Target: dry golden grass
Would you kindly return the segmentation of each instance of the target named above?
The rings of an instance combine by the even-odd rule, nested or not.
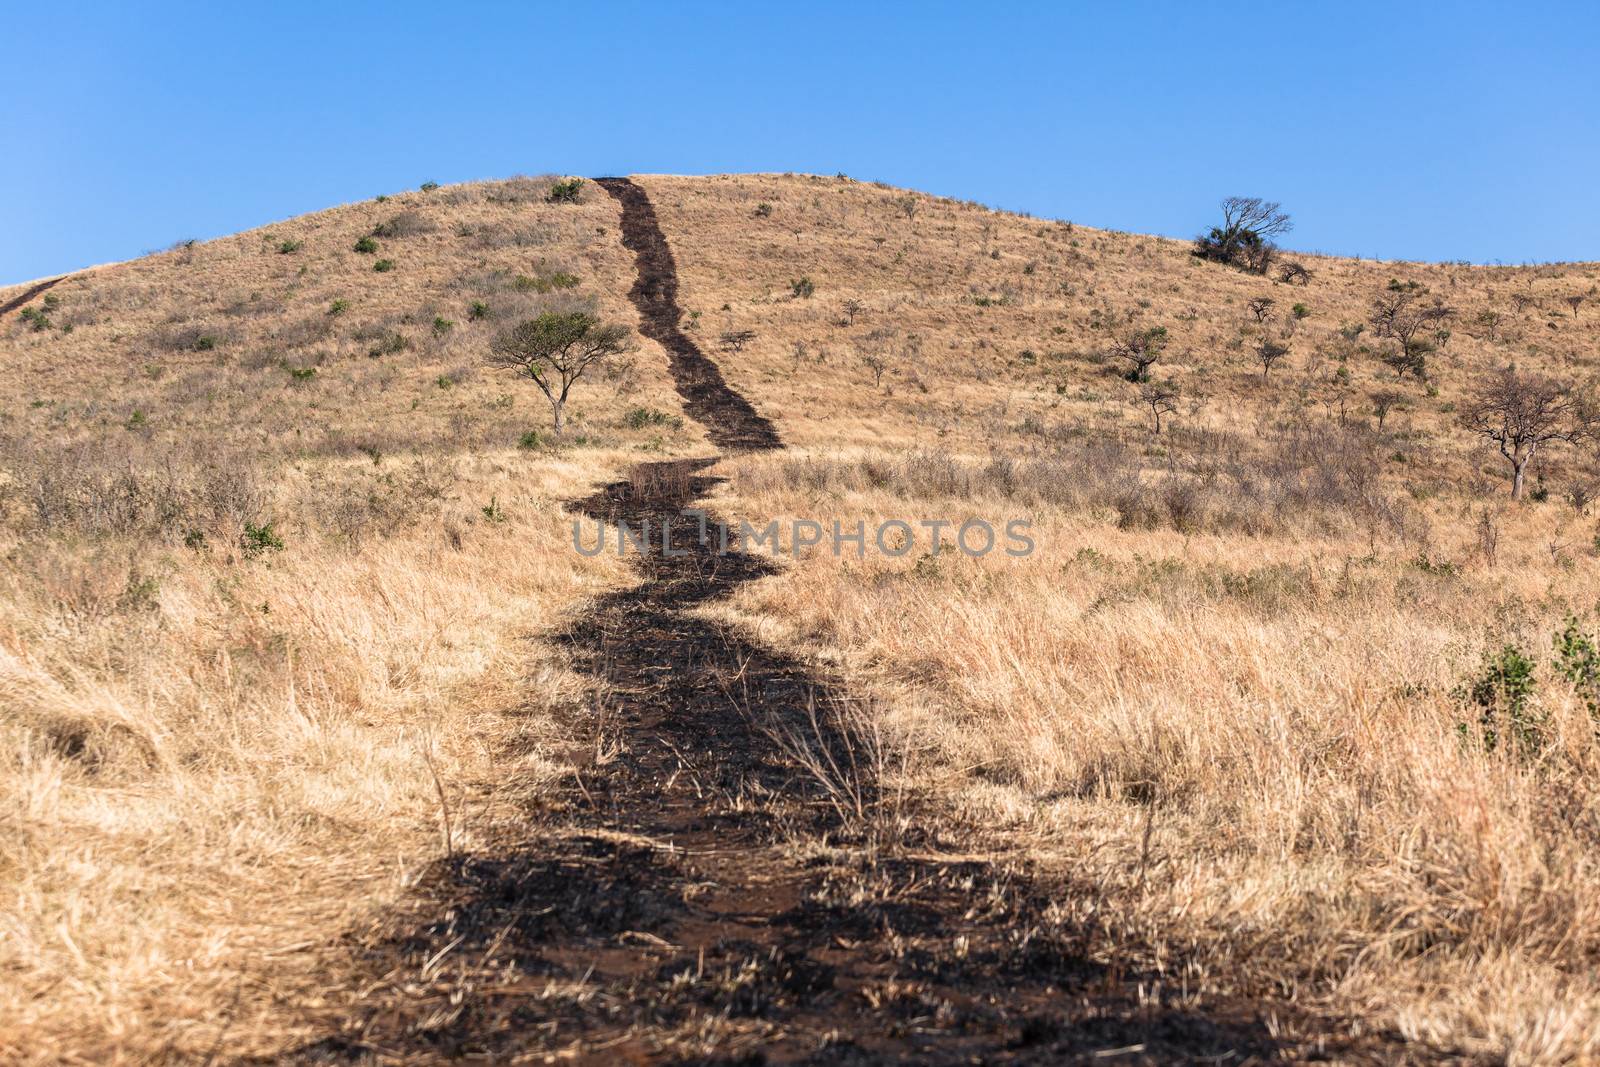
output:
[[[1098,878],[1114,922],[1185,947],[1207,969],[1257,973],[1409,1033],[1522,1063],[1600,1056],[1595,724],[1572,687],[1552,674],[1550,638],[1570,613],[1595,630],[1594,519],[1562,498],[1592,474],[1590,455],[1567,449],[1543,464],[1548,501],[1507,508],[1504,463],[1456,427],[1453,411],[1475,375],[1509,360],[1583,378],[1596,367],[1595,307],[1574,315],[1557,299],[1595,286],[1596,264],[1517,269],[1359,262],[1304,255],[1313,283],[1292,287],[1194,261],[1181,242],[1088,230],[833,178],[641,178],[675,249],[690,328],[715,358],[721,332],[754,330],[745,349],[718,357],[728,381],[777,422],[791,452],[726,462],[719,509],[749,519],[1031,518],[1035,556],[841,559],[816,552],[723,607],[767,641],[822,650],[882,709],[885,728],[912,754],[911,781],[999,829],[999,844]],[[547,421],[538,396],[477,366],[495,319],[470,320],[473,299],[500,315],[573,294],[629,324],[632,259],[616,241],[616,208],[592,186],[579,206],[545,205],[540,180],[407,193],[100,270],[59,286],[55,331],[0,322],[0,490],[7,555],[0,586],[5,906],[0,1050],[37,1061],[203,1055],[224,1029],[241,1052],[293,1040],[274,1000],[315,985],[296,956],[392,898],[443,845],[436,775],[455,809],[452,833],[474,835],[561,765],[549,712],[584,695],[541,635],[585,596],[629,579],[615,557],[577,557],[560,506],[642,454],[706,452],[697,427],[629,426],[629,408],[678,411],[659,349],[644,343],[630,370],[579,391],[571,447],[522,451],[516,438]],[[1545,744],[1536,759],[1461,742],[1459,686],[1507,641],[1536,655]],[[1460,310],[1425,387],[1340,336],[1391,278],[1419,281]],[[1104,353],[1108,322],[1167,326],[1174,341],[1156,372],[1187,390],[1175,433],[1154,438]],[[1248,299],[1307,304],[1288,364],[1261,381]],[[358,237],[408,211],[422,221],[369,256],[350,251]],[[571,293],[520,293],[509,280],[559,270],[579,277]],[[246,556],[240,535],[268,520],[287,547]],[[1376,433],[1367,398],[1384,388],[1409,398]],[[1472,324],[1485,309],[1505,315],[1493,340]],[[1500,537],[1493,559],[1482,550],[1484,516]]]

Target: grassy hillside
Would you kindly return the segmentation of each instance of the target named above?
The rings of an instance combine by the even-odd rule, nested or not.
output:
[[[1506,362],[1585,383],[1600,364],[1600,264],[1513,268],[1369,262],[1290,254],[1312,273],[1302,285],[1195,260],[1186,243],[1039,220],[841,178],[759,176],[642,178],[677,260],[685,327],[791,447],[720,464],[719,511],[754,520],[1030,519],[1038,550],[1026,560],[930,553],[922,540],[900,559],[814,552],[707,612],[838,670],[871,701],[906,788],[943,797],[953,839],[1074,869],[1103,887],[1104,924],[1180,950],[1201,981],[1270,986],[1446,1046],[1528,1062],[1597,1054],[1597,681],[1584,641],[1599,628],[1593,444],[1553,447],[1535,463],[1532,498],[1511,504],[1506,461],[1459,425],[1474,385]],[[70,277],[1,322],[0,437],[0,689],[6,806],[0,1047],[12,1058],[205,1056],[226,1014],[230,1048],[267,1055],[306,1034],[280,1008],[319,981],[303,953],[393,902],[423,863],[516,817],[573,759],[557,713],[592,698],[551,634],[585,599],[631,581],[621,561],[573,553],[566,504],[641,458],[710,454],[651,341],[576,391],[567,439],[553,440],[538,391],[482,363],[491,336],[534,310],[579,307],[633,327],[633,259],[618,241],[618,208],[590,184],[575,203],[550,203],[551,179],[519,179],[383,197]],[[1453,308],[1423,374],[1397,375],[1367,319],[1392,282]],[[1180,391],[1160,435],[1113,352],[1116,340],[1160,326],[1169,342],[1151,377]],[[1265,375],[1255,353],[1265,337],[1289,349]]]

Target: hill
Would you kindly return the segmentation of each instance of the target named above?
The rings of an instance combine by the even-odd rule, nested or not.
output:
[[[1462,424],[1477,389],[1507,363],[1584,387],[1597,369],[1596,264],[1508,267],[1374,262],[1285,253],[1307,276],[1255,275],[1193,257],[1188,243],[1029,218],[840,177],[636,177],[669,256],[594,182],[565,202],[547,177],[403,192],[1,294],[0,343],[0,512],[6,552],[0,656],[7,764],[5,1049],[18,1060],[279,1055],[362,1038],[425,1060],[423,1015],[467,1001],[438,1031],[465,1050],[515,1028],[480,991],[519,984],[552,1022],[549,1050],[625,1038],[641,1057],[807,1047],[841,1017],[864,1048],[905,1053],[906,1032],[867,1033],[896,1013],[979,1052],[1030,1036],[1062,1057],[1152,1042],[1143,1055],[1305,1055],[1319,1041],[1352,1058],[1487,1056],[1539,1062],[1596,1054],[1595,935],[1596,607],[1593,443],[1552,444],[1533,461],[1530,499],[1511,502],[1506,459]],[[817,548],[775,565],[693,558],[690,566],[573,551],[574,517],[652,519],[692,503],[794,535],[796,522],[911,528],[901,554]],[[562,438],[536,388],[484,363],[491,341],[515,321],[576,308],[641,331],[635,351],[577,385]],[[582,927],[534,933],[510,955],[544,960],[512,979],[461,915],[519,930],[521,919],[486,905],[508,880],[531,887],[554,856],[563,871],[598,869],[596,897],[537,897]],[[760,942],[749,970],[723,925],[695,933],[666,903],[721,884],[727,914],[781,885],[826,938]],[[923,521],[1028,521],[1034,553],[933,553]],[[1406,368],[1371,322],[1375,300],[1432,308],[1424,364]],[[701,877],[584,843],[619,838],[739,854]],[[693,937],[723,972],[699,993],[667,974]],[[604,947],[671,988],[644,996],[639,972],[578,967]],[[822,1009],[809,981],[874,1008],[869,1021]],[[1152,340],[1161,355],[1142,384],[1116,354]],[[645,698],[644,678],[700,678],[684,694]],[[647,1019],[593,1007],[633,1000],[673,1006]],[[735,402],[772,429],[771,440],[726,421]],[[411,1001],[367,992],[405,972]],[[792,717],[801,687],[833,712]],[[687,645],[615,638],[630,631],[687,635]],[[976,917],[964,892],[1004,902]],[[600,922],[620,898],[632,927]]]

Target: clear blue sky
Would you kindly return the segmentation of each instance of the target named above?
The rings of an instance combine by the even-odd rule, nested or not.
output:
[[[800,3],[753,5],[410,3],[152,3],[12,5],[0,78],[1,284],[44,276],[414,185],[551,171],[587,175],[634,172],[835,171],[1097,226],[1190,237],[1211,219],[1218,198],[1237,193],[1281,200],[1298,222],[1289,247],[1369,256],[1516,262],[1600,257],[1600,4],[1098,4],[1077,5]]]

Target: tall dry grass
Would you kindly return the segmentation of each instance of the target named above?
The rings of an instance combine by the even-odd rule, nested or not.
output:
[[[1529,1063],[1599,1055],[1600,991],[1591,965],[1600,947],[1600,833],[1590,786],[1600,768],[1600,721],[1555,665],[1552,638],[1574,614],[1591,636],[1600,626],[1593,548],[1553,561],[1547,547],[1572,521],[1558,506],[1501,512],[1501,548],[1491,566],[1457,500],[1432,500],[1405,524],[1370,526],[1367,500],[1328,488],[1297,501],[1325,454],[1294,474],[1280,461],[1281,496],[1219,482],[1218,521],[1126,523],[1118,498],[1171,476],[1123,455],[1119,480],[1099,481],[1073,452],[1016,466],[987,458],[867,453],[741,459],[722,507],[743,515],[883,520],[1031,518],[1038,550],[1026,559],[919,550],[900,560],[815,550],[782,575],[744,591],[732,614],[774,638],[817,644],[876,695],[886,728],[915,759],[912,787],[954,789],[977,822],[1003,825],[1016,847],[1104,889],[1094,906],[1107,921],[1158,939],[1212,980],[1283,988],[1448,1046]],[[1479,708],[1464,692],[1484,674],[1484,657],[1509,641],[1536,659],[1539,753],[1482,745]]]

